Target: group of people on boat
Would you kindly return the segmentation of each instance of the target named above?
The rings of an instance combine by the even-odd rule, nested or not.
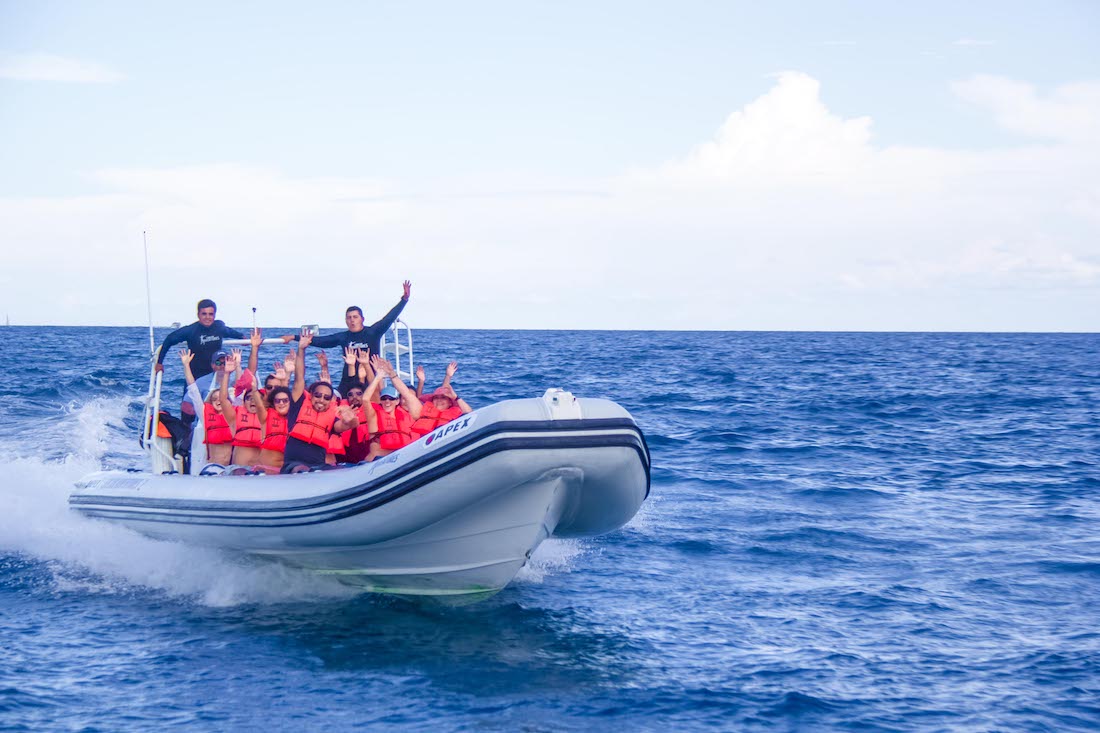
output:
[[[307,329],[280,337],[285,344],[298,341],[287,357],[275,363],[261,386],[257,378],[263,333],[255,327],[248,337],[251,347],[245,367],[241,349],[223,350],[224,339],[243,339],[247,337],[216,319],[216,304],[207,298],[198,302],[198,321],[169,333],[161,347],[156,368],[162,371],[165,354],[174,344],[187,344],[179,353],[187,385],[180,416],[193,430],[192,444],[205,447],[191,450],[190,471],[197,474],[205,463],[247,467],[248,471],[293,472],[324,466],[374,460],[400,449],[473,409],[457,395],[451,383],[458,366],[456,361],[449,363],[441,386],[425,396],[426,375],[423,366],[417,366],[414,385],[407,385],[393,365],[379,354],[382,334],[394,323],[410,297],[411,283],[405,280],[403,297],[381,320],[365,328],[361,308],[351,305],[346,312],[347,331],[319,337]],[[325,348],[341,347],[344,361],[338,385],[334,388]],[[319,346],[317,379],[307,380],[306,349]]]

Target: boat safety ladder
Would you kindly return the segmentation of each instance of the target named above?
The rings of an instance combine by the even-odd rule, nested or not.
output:
[[[415,389],[415,365],[413,353],[413,340],[411,328],[402,319],[397,319],[389,330],[381,336],[381,352],[383,357],[392,363],[399,376],[406,384]],[[402,334],[404,338],[404,343],[402,343]],[[388,337],[392,337],[392,342]]]

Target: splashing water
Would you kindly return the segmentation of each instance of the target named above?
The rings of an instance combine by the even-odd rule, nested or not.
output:
[[[102,469],[103,456],[119,448],[120,436],[126,434],[123,420],[131,403],[97,398],[83,404],[72,403],[67,409],[69,417],[42,442],[49,444],[51,437],[70,440],[65,458],[56,461],[42,455],[18,456],[0,453],[0,479],[4,484],[7,509],[0,517],[0,551],[20,553],[48,562],[57,589],[128,593],[139,587],[213,606],[351,598],[358,591],[335,580],[263,560],[243,557],[212,549],[148,538],[125,528],[102,521],[85,518],[69,511],[67,501],[73,484],[86,474]],[[137,450],[130,449],[137,462],[143,457]]]

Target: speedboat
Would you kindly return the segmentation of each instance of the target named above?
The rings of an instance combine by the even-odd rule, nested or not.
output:
[[[84,515],[117,523],[149,536],[264,556],[375,591],[405,595],[476,596],[492,594],[507,585],[546,538],[591,537],[616,530],[632,519],[650,492],[650,456],[642,432],[627,411],[610,400],[578,398],[560,389],[549,389],[541,397],[504,401],[466,414],[401,449],[370,463],[284,475],[222,473],[214,475],[187,475],[171,469],[159,472],[103,471],[82,478],[69,498],[70,508]],[[159,401],[159,373],[149,395]]]

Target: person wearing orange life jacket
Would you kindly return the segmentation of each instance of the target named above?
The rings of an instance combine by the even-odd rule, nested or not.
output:
[[[235,351],[221,376],[219,395],[222,413],[232,433],[232,462],[237,465],[253,465],[259,462],[262,440],[262,423],[258,415],[258,391],[254,388],[255,380],[250,371],[245,370],[237,381],[237,389],[244,390],[244,399],[242,404],[235,406],[229,396],[228,383],[228,373],[239,368],[240,353]]]
[[[345,452],[344,443],[340,433],[334,431],[330,433],[325,458],[326,465],[334,465],[343,458]],[[320,366],[319,381],[332,385],[331,373],[330,374],[327,354],[322,350],[316,354]],[[336,409],[347,403],[337,394],[332,404]]]
[[[257,414],[263,427],[263,436],[260,448],[259,464],[262,469],[281,469],[284,462],[285,447],[289,433],[288,416],[291,403],[291,390],[285,386],[277,385],[272,387],[264,398],[260,398],[257,392],[252,394],[256,404]]]
[[[345,395],[348,406],[355,410],[359,419],[359,424],[356,428],[344,432],[340,435],[343,443],[344,453],[339,457],[340,463],[355,464],[364,461],[369,453],[370,441],[370,434],[367,427],[367,417],[364,409],[373,409],[363,403],[365,391],[364,385],[358,381],[345,382]]]
[[[207,461],[222,465],[228,465],[232,455],[232,432],[222,412],[219,390],[214,389],[206,397],[202,407],[202,417],[205,449],[202,453]],[[215,376],[220,377],[231,357],[225,351],[219,351],[211,358],[211,367]],[[198,378],[193,382],[198,390],[202,378]],[[193,359],[195,352],[188,350],[189,359]],[[190,361],[186,367],[190,371]],[[192,466],[195,462],[192,455]]]
[[[224,415],[219,391],[214,391],[208,396],[204,406],[205,441],[207,448],[207,458],[210,462],[224,466],[231,464],[233,432]]]
[[[331,383],[319,380],[310,385],[307,398],[305,375],[304,352],[313,339],[308,330],[302,330],[296,355],[292,400],[288,416],[290,429],[284,452],[284,472],[296,471],[299,466],[320,466],[325,464],[331,433],[344,431],[358,426],[358,419],[354,410],[346,406],[337,407],[334,401],[334,393]]]
[[[450,382],[457,369],[457,362],[452,361],[447,367],[443,385],[435,390],[431,395],[421,398],[422,406],[420,417],[413,423],[411,430],[414,441],[426,434],[464,414],[472,413],[472,408],[454,392]],[[424,384],[424,371],[421,365],[416,372],[419,383]]]
[[[368,461],[388,454],[413,442],[412,425],[420,416],[422,405],[413,392],[406,386],[390,363],[376,355],[370,360],[376,374],[366,393],[370,396],[379,395],[377,402],[371,402],[371,409],[366,411],[371,443]],[[388,379],[389,383],[383,386],[383,379]]]

